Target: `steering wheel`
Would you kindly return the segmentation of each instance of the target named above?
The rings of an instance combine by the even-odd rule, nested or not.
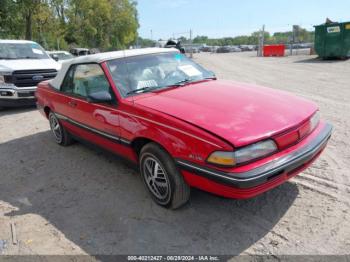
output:
[[[173,82],[179,81],[187,77],[187,75],[183,72],[179,70],[175,70],[177,71],[171,71],[170,73],[166,74],[163,80],[166,83],[171,80],[173,80],[170,82]],[[175,81],[174,80],[175,78]]]

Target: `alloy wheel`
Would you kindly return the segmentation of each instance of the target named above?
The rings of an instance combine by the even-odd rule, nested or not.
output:
[[[57,118],[52,114],[50,116],[50,126],[55,139],[57,143],[61,143],[62,141],[62,129],[60,124]]]
[[[157,159],[154,158],[149,156],[144,160],[143,165],[143,173],[145,181],[147,185],[147,186],[153,195],[160,200],[165,200],[168,196],[170,192],[170,186],[169,182],[168,177],[165,170],[164,169]]]

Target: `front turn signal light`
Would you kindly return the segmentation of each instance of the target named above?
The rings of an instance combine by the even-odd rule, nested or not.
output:
[[[236,163],[234,156],[234,153],[232,152],[217,151],[213,153],[208,157],[207,162],[212,164],[222,166],[226,166],[231,167],[229,166],[234,166]]]

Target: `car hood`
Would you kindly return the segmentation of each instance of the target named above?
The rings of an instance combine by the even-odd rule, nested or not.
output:
[[[14,59],[12,60],[0,60],[0,72],[3,72],[10,73],[17,70],[26,70],[45,69],[53,69],[60,70],[61,66],[61,65],[52,59]]]
[[[296,126],[308,118],[317,110],[317,106],[313,103],[285,92],[273,89],[246,84],[224,81],[206,81],[208,82],[195,83],[180,87],[152,93],[137,97],[135,97],[135,103],[144,106],[157,110],[192,124],[208,131],[226,140],[236,147],[242,146],[262,140]]]

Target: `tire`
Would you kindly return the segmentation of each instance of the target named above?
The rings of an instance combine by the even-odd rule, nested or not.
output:
[[[50,112],[49,114],[49,118],[50,128],[56,143],[62,146],[68,146],[73,143],[73,140],[71,136],[62,125],[56,116],[53,112]]]
[[[175,163],[171,156],[155,143],[149,143],[144,146],[141,151],[139,161],[139,166],[143,182],[154,200],[157,204],[166,208],[176,209],[187,203],[190,197],[190,187],[184,180],[182,175],[176,167]]]

